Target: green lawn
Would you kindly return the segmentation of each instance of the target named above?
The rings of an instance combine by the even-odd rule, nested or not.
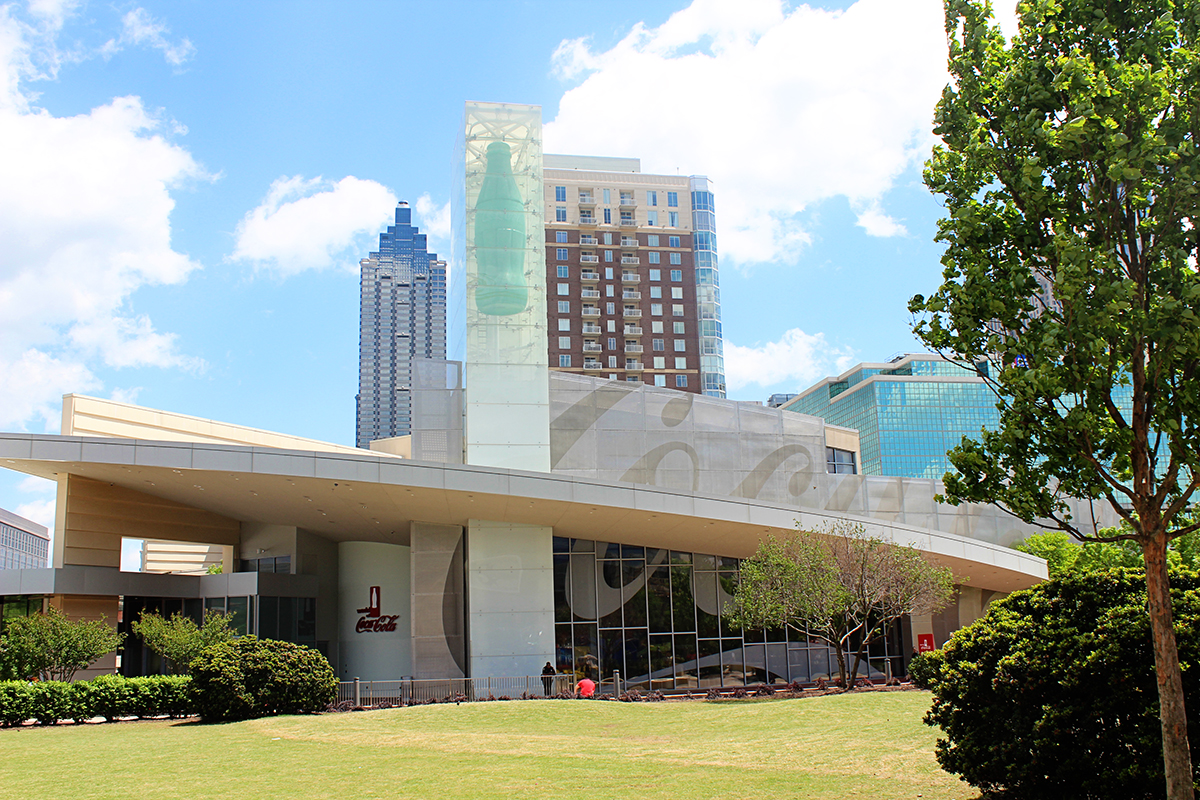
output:
[[[971,788],[940,771],[932,755],[936,732],[920,723],[930,697],[922,692],[852,694],[793,700],[641,703],[566,701],[521,701],[443,705],[308,717],[285,717],[222,725],[156,721],[0,731],[0,798],[333,798],[649,798],[972,798]]]

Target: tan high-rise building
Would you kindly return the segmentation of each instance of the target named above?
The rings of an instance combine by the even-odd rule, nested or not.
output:
[[[543,178],[545,190],[548,342],[550,368],[724,397],[725,392],[712,193],[706,177],[642,174],[639,159],[545,155]]]

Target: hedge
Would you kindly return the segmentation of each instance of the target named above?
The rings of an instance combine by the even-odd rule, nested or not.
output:
[[[319,651],[293,643],[259,638],[252,635],[207,647],[190,665],[198,712],[205,721],[230,721],[279,714],[315,713],[322,711],[336,699],[337,680],[329,663]]]
[[[100,715],[110,722],[121,717],[136,716],[140,718],[168,716],[176,718],[195,714],[190,678],[183,676],[158,676],[131,678],[115,675],[104,675],[93,680],[68,683],[55,681],[36,682],[10,681],[0,682],[0,724],[6,727],[19,725],[31,718],[44,725],[52,725],[63,720],[84,721]]]

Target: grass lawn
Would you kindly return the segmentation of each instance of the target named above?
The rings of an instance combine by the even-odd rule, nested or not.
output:
[[[807,699],[715,702],[626,703],[573,701],[522,701],[442,705],[307,717],[284,717],[221,725],[160,721],[0,731],[0,797],[5,798],[368,798],[771,798],[972,798],[975,792],[939,769],[932,755],[936,732],[920,722],[930,698],[924,691],[836,695]]]

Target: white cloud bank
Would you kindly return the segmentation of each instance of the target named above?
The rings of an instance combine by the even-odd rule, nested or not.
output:
[[[13,5],[0,6],[0,243],[0,425],[0,429],[26,426],[40,417],[48,428],[57,427],[59,397],[66,391],[91,391],[103,387],[93,370],[101,364],[113,367],[149,366],[195,368],[201,363],[178,352],[174,334],[157,331],[149,318],[130,312],[129,299],[141,286],[182,283],[200,265],[172,248],[170,218],[174,205],[170,191],[185,181],[208,178],[188,151],[163,137],[164,122],[145,108],[138,97],[122,97],[75,117],[56,117],[35,105],[28,83],[53,78],[66,59],[55,43],[72,4],[41,1],[23,13]]]
[[[721,252],[735,264],[775,261],[792,262],[810,236],[796,216],[812,203],[841,195],[849,199],[866,233],[875,236],[904,235],[905,227],[886,213],[879,203],[901,173],[925,159],[933,142],[931,123],[934,106],[947,79],[941,0],[859,0],[844,11],[827,11],[803,5],[790,9],[780,0],[697,0],[655,29],[639,23],[610,50],[594,50],[586,38],[561,42],[553,58],[556,71],[563,79],[583,81],[563,95],[557,117],[545,127],[546,151],[641,157],[645,171],[673,174],[705,173],[715,182]],[[623,108],[628,120],[619,124],[596,124],[600,108]]]
[[[797,327],[785,332],[779,341],[748,347],[725,342],[724,349],[727,387],[731,392],[752,385],[768,387],[788,381],[794,390],[800,390],[824,377],[841,373],[854,364],[855,353],[852,349],[830,346],[823,333],[808,334]]]
[[[248,213],[238,225],[236,245],[230,259],[254,264],[255,268],[286,277],[308,270],[339,266],[356,270],[358,260],[381,230],[392,221],[397,200],[391,191],[379,183],[350,176],[334,182],[319,177],[307,180],[300,176],[278,178],[271,186],[262,203]]]
[[[160,51],[167,62],[176,67],[182,66],[195,52],[195,46],[186,38],[172,43],[167,37],[169,29],[165,22],[154,19],[145,9],[138,7],[126,13],[122,18],[122,31],[119,37],[108,40],[101,49],[101,54],[107,59],[128,45],[147,46]]]

